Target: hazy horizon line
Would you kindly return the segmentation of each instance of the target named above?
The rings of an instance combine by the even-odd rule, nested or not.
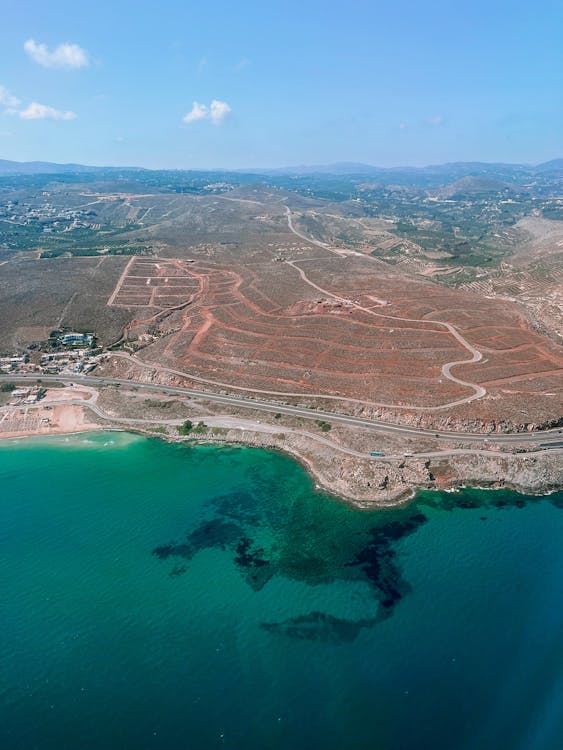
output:
[[[296,164],[297,163],[274,166],[240,166],[236,167],[214,166],[187,166],[177,167],[157,166],[149,167],[138,164],[95,164],[76,161],[61,162],[44,159],[33,159],[25,160],[11,159],[1,157],[0,162],[8,162],[25,165],[36,164],[44,164],[67,167],[71,166],[84,167],[94,169],[123,169],[153,171],[182,171],[205,172],[263,172],[287,170],[324,169],[335,167],[354,166],[379,170],[426,169],[456,165],[475,164],[491,166],[509,166],[536,167],[553,162],[563,161],[563,157],[555,157],[537,162],[469,160],[461,160],[418,164],[400,164],[385,166],[360,161],[342,160],[331,162],[311,164],[306,163]]]

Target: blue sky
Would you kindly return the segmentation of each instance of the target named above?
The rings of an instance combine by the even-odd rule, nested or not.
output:
[[[563,3],[559,1],[452,0],[420,2],[364,0],[284,2],[163,0],[152,3],[106,0],[88,4],[65,0],[3,0],[0,27],[0,158],[173,168],[260,167],[357,161],[386,166],[405,164],[419,165],[464,160],[536,162],[562,156],[563,110]]]

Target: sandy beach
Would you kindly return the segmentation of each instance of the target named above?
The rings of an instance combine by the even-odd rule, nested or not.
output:
[[[46,400],[40,407],[31,410],[24,407],[18,408],[4,414],[0,422],[0,440],[27,437],[63,434],[103,429],[101,425],[88,421],[86,411],[80,406],[73,404],[59,404],[50,406]]]

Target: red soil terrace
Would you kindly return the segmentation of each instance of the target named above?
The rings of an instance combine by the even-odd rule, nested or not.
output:
[[[157,324],[157,338],[138,354],[143,360],[184,372],[213,383],[264,392],[322,395],[407,408],[430,409],[482,396],[481,390],[500,395],[516,383],[518,393],[561,394],[562,349],[531,329],[530,324],[515,305],[437,286],[424,280],[410,279],[369,258],[344,258],[323,256],[289,263],[266,261],[252,265],[223,267],[206,261],[132,259],[124,271],[108,304],[139,309],[140,315],[127,328],[131,339]],[[442,370],[446,364],[462,362],[451,367],[452,380]],[[472,347],[481,355],[481,361],[465,362],[472,359]]]

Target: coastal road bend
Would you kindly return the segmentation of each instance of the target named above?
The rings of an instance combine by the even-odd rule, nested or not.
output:
[[[490,433],[467,433],[447,431],[435,431],[404,426],[332,412],[272,403],[256,399],[227,395],[181,387],[147,383],[141,381],[84,375],[33,375],[0,375],[0,381],[18,382],[69,383],[83,384],[96,387],[111,386],[135,388],[139,390],[193,398],[236,407],[300,417],[306,419],[321,420],[407,437],[421,437],[472,443],[481,443],[512,444],[517,445],[546,443],[544,450],[557,449],[563,442],[563,428],[523,433],[508,433],[504,434]]]
[[[344,446],[326,437],[300,429],[285,426],[266,424],[254,419],[247,419],[230,415],[205,416],[205,426],[239,430],[243,433],[247,431],[276,435],[282,428],[284,433],[298,435],[322,444],[340,453],[376,462],[385,462],[406,459],[445,458],[457,455],[473,455],[496,458],[502,457],[508,452],[492,449],[471,447],[430,451],[415,451],[406,453],[389,453],[374,455]],[[150,425],[180,426],[184,420],[176,418],[170,419],[141,418],[121,417],[108,414],[96,404],[96,394],[91,394],[90,399],[75,399],[49,400],[48,406],[77,406],[88,409],[102,419],[109,422],[111,427],[118,425],[141,428]],[[522,454],[525,459],[544,452],[547,447],[563,454],[563,438],[558,442],[554,442],[548,446],[541,444]],[[21,408],[17,406],[0,407],[0,415]],[[30,409],[37,408],[33,405]]]

